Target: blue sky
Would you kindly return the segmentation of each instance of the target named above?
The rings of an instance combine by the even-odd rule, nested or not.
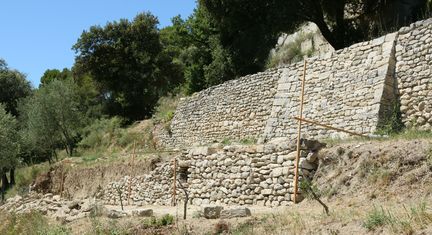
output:
[[[94,25],[104,25],[109,21],[117,20],[121,18],[133,19],[139,12],[149,11],[158,17],[160,22],[160,28],[171,24],[171,18],[179,14],[184,18],[191,14],[196,4],[194,0],[0,0],[0,58],[5,59],[9,66],[26,74],[28,79],[32,82],[33,86],[37,87],[41,76],[46,69],[61,69],[65,67],[70,68],[74,61],[75,53],[71,49],[83,31]]]

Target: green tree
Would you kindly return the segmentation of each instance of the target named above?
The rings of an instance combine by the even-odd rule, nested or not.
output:
[[[40,86],[46,85],[54,80],[60,80],[64,81],[70,79],[72,79],[72,73],[69,69],[65,68],[61,71],[57,69],[48,69],[46,70],[41,78],[40,82]]]
[[[54,80],[36,91],[34,96],[27,99],[21,104],[20,109],[23,126],[22,136],[25,148],[29,157],[34,152],[47,154],[50,160],[55,154],[56,148],[64,148],[70,156],[73,154],[76,145],[80,138],[80,131],[86,123],[85,115],[79,110],[79,98],[76,86],[72,81],[66,81]]]
[[[19,100],[31,95],[32,92],[30,84],[25,78],[25,75],[16,70],[10,69],[7,64],[3,59],[0,59],[0,103],[5,104],[5,108],[7,112],[11,113],[15,118],[18,114],[17,107]],[[15,167],[10,167],[12,168],[8,168],[10,175],[10,183],[11,185],[15,184],[15,179],[14,175]],[[6,171],[4,168],[1,176],[6,185],[7,180]]]
[[[221,64],[224,66],[210,66],[207,70],[213,72],[217,69],[226,70],[236,77],[258,72],[263,70],[270,50],[276,44],[278,35],[283,32],[290,33],[296,30],[302,23],[310,21],[315,23],[329,43],[336,49],[340,49],[357,42],[367,40],[394,30],[401,26],[412,22],[424,16],[427,7],[426,0],[377,0],[287,0],[236,0],[230,1],[208,0],[198,0],[198,7],[201,11],[206,12],[207,21],[217,33],[221,48],[213,47],[212,53],[218,55],[219,63],[213,54],[212,63]],[[218,53],[214,52],[215,48],[222,51]]]
[[[19,144],[19,140],[17,132],[17,122],[15,118],[11,114],[7,113],[4,105],[0,103],[0,175],[2,176],[1,199],[4,200],[4,193],[7,188],[10,185],[6,176],[6,172],[16,166],[18,162]]]
[[[189,94],[234,78],[237,75],[233,69],[231,58],[220,44],[219,33],[209,19],[208,12],[199,5],[192,15],[186,21],[177,16],[172,19],[172,26],[166,27],[161,30],[161,40],[165,51],[173,57],[173,61],[181,66],[183,70],[184,84],[185,92]]]
[[[132,22],[125,19],[108,23],[105,27],[93,26],[88,31],[84,31],[78,41],[73,47],[77,53],[74,71],[78,74],[89,74],[94,80],[104,101],[104,105],[108,114],[113,115],[119,115],[130,120],[139,120],[150,116],[159,97],[176,87],[182,80],[180,67],[174,63],[169,54],[164,51],[159,39],[158,19],[149,13],[143,13],[136,16]]]
[[[0,58],[0,102],[5,104],[6,111],[11,113],[12,115],[17,116],[18,114],[17,107],[17,103],[19,99],[29,96],[32,92],[30,84],[25,78],[25,75],[16,70],[13,70],[9,68],[4,60]]]

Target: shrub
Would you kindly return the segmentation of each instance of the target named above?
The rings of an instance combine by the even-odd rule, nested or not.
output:
[[[385,212],[383,208],[377,209],[375,206],[374,209],[370,212],[368,213],[365,221],[363,224],[364,227],[369,230],[374,230],[378,227],[382,226],[386,224],[388,220],[388,217]]]
[[[226,222],[222,220],[221,220],[217,223],[216,223],[214,228],[215,234],[221,234],[225,232],[228,232],[229,230],[229,224]]]
[[[305,56],[310,57],[314,52],[314,50],[302,51],[301,46],[302,42],[313,39],[313,33],[304,33],[300,35],[292,42],[284,45],[272,54],[269,57],[267,64],[267,68],[271,68],[279,66],[285,64],[289,64],[298,62],[302,60]]]

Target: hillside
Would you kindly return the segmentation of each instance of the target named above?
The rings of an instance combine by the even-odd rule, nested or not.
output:
[[[252,211],[252,217],[218,220],[220,219],[209,220],[198,216],[203,207],[188,205],[188,220],[182,220],[182,203],[175,207],[167,206],[129,206],[125,203],[125,213],[131,213],[138,208],[152,209],[155,216],[160,218],[166,214],[176,216],[177,226],[147,225],[149,220],[134,216],[122,217],[113,226],[105,228],[135,234],[152,234],[156,231],[162,234],[183,234],[187,230],[191,234],[213,234],[216,227],[223,229],[226,223],[231,234],[328,234],[377,233],[392,234],[396,233],[411,234],[429,234],[432,230],[432,211],[429,204],[432,197],[431,161],[432,157],[432,139],[427,136],[403,136],[395,139],[370,141],[364,140],[355,140],[339,143],[329,142],[328,147],[321,150],[319,156],[319,166],[312,181],[323,200],[330,207],[330,215],[326,216],[321,206],[313,199],[305,199],[299,204],[273,208],[253,205],[246,206]],[[168,156],[155,162],[144,160],[150,158],[143,156],[134,165],[130,166],[131,157],[120,159],[118,163],[112,162],[109,169],[102,165],[90,166],[77,166],[66,173],[65,179],[74,178],[74,183],[68,181],[67,188],[80,190],[66,196],[70,201],[60,201],[60,207],[67,207],[72,201],[81,200],[85,201],[95,197],[91,186],[100,185],[119,180],[117,174],[134,176],[144,174],[146,165],[152,169],[151,164],[159,165],[170,161]],[[106,224],[113,220],[103,217],[78,217],[62,226],[58,212],[53,214],[48,212],[49,223],[71,229],[74,234],[92,233],[96,230],[95,223]],[[21,203],[14,203],[11,198],[1,209],[15,208],[19,211],[31,207],[28,203],[37,202],[37,199],[27,200],[27,206],[18,208]],[[5,231],[5,226],[12,222],[9,217],[1,227],[0,231]],[[121,211],[120,205],[107,206],[107,208]],[[43,200],[49,202],[52,195]],[[237,208],[234,204],[227,208]],[[132,170],[139,167],[140,171]],[[103,178],[95,177],[102,174]]]

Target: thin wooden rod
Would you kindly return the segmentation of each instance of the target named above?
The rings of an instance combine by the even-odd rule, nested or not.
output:
[[[173,184],[172,201],[172,206],[176,206],[176,191],[177,175],[177,162],[176,158],[174,158],[173,163]]]
[[[339,128],[333,127],[329,125],[324,124],[316,122],[316,121],[309,120],[299,117],[294,117],[294,119],[311,124],[323,127],[327,129],[329,129],[333,130],[347,133],[353,135],[361,137],[364,137],[369,138],[369,136],[365,135],[350,131]]]
[[[133,144],[133,151],[131,165],[131,169],[133,169],[134,165],[134,161],[136,153],[136,141],[134,141]],[[128,196],[128,205],[130,205],[131,191],[132,181],[132,177],[131,175],[129,179]],[[133,170],[132,171],[133,173]]]
[[[297,203],[298,183],[299,160],[300,158],[300,145],[301,137],[302,121],[298,119],[298,127],[297,148],[297,153],[295,161],[295,168],[294,189],[294,203]],[[306,59],[304,59],[304,65],[302,81],[301,89],[300,102],[300,108],[299,117],[302,118],[303,116],[304,95],[305,86],[306,68]]]

